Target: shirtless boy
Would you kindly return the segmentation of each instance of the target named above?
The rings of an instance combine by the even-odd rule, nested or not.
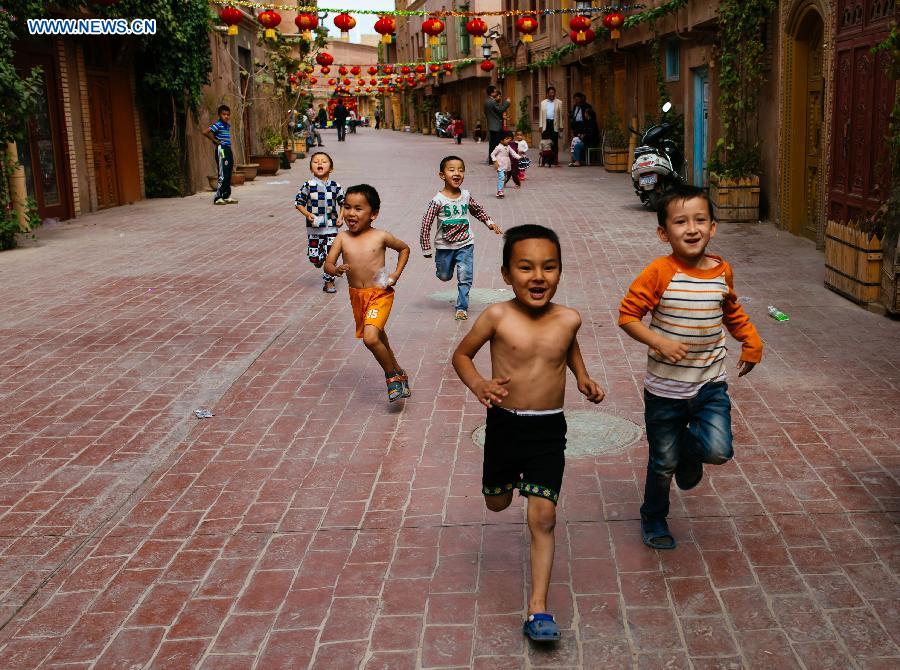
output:
[[[337,235],[324,263],[325,273],[340,277],[347,273],[351,303],[356,325],[356,337],[361,339],[385,372],[389,402],[411,396],[407,374],[398,363],[389,343],[385,328],[394,300],[393,288],[407,263],[410,252],[409,246],[387,231],[372,228],[372,223],[377,219],[380,208],[380,196],[371,185],[359,184],[345,190],[342,215],[348,229]],[[386,249],[392,249],[398,252],[397,268],[382,283],[377,275],[386,265]],[[335,265],[339,258],[344,262],[340,266]]]
[[[515,488],[528,497],[527,519],[531,537],[530,553],[532,588],[523,632],[535,641],[556,641],[561,637],[555,619],[547,611],[547,597],[554,554],[555,507],[563,480],[566,425],[563,410],[567,365],[574,373],[579,391],[592,403],[601,403],[605,393],[588,375],[576,337],[582,319],[577,311],[551,302],[559,284],[562,264],[559,239],[552,230],[534,224],[511,228],[505,235],[501,273],[505,282],[513,288],[514,299],[488,307],[458,346],[452,359],[456,373],[487,409],[482,490],[487,508],[498,513],[510,506]],[[475,368],[473,358],[484,344],[489,341],[492,366],[491,378],[484,378]]]

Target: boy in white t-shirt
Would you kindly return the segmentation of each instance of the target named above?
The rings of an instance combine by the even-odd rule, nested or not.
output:
[[[527,156],[527,152],[530,147],[525,139],[523,131],[519,130],[516,130],[514,140],[516,152],[519,154],[519,158],[517,166],[518,170],[518,176],[520,181],[525,179],[525,172],[530,166],[530,160]]]
[[[455,270],[457,275],[458,295],[455,307],[455,319],[467,320],[468,298],[474,274],[474,239],[469,223],[470,214],[483,223],[496,234],[502,234],[502,230],[491,219],[480,205],[472,199],[469,191],[460,189],[465,177],[465,162],[457,156],[447,156],[440,163],[439,176],[444,182],[444,186],[430,202],[423,217],[420,234],[420,244],[425,257],[432,257],[432,226],[437,219],[437,225],[433,240],[435,252],[436,275],[442,282],[451,280]]]

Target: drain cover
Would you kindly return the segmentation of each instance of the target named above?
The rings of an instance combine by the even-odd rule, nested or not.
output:
[[[639,425],[629,420],[608,413],[588,411],[566,411],[566,421],[568,427],[566,453],[568,457],[597,456],[615,454],[623,451],[641,438],[643,430]],[[473,442],[483,448],[485,435],[485,426],[481,425],[472,434]]]
[[[513,291],[503,288],[498,289],[472,288],[469,297],[471,302],[483,304],[489,304],[507,301],[513,297]],[[437,301],[455,303],[458,293],[456,289],[441,291],[431,293],[427,296],[433,300]]]

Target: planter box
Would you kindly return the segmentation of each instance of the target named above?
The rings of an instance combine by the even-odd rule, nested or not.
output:
[[[859,304],[863,304],[878,301],[882,285],[882,241],[878,237],[861,231],[855,226],[829,221],[826,227],[825,250],[825,286],[845,297]]]
[[[893,314],[900,314],[900,251],[894,253],[884,252],[884,258],[882,268],[881,297],[883,305],[887,311]]]
[[[295,157],[294,152],[292,149],[285,149],[284,153],[289,163],[293,163],[295,161]]]
[[[245,177],[243,173],[236,171],[232,172],[231,185],[233,187],[243,185],[245,182]],[[218,175],[207,175],[209,186],[211,191],[217,191]]]
[[[244,176],[245,181],[252,181],[256,178],[258,171],[258,164],[254,163],[250,163],[252,164],[238,165],[236,167],[236,171],[241,172]]]
[[[759,222],[759,199],[760,195],[759,178],[755,176],[743,179],[723,179],[712,173],[710,177],[709,195],[713,205],[715,219],[720,222]]]
[[[604,168],[609,172],[620,173],[628,171],[628,153],[627,149],[607,149],[603,151],[603,162]]]
[[[263,175],[273,175],[277,174],[280,164],[280,160],[278,156],[260,155],[252,155],[251,158],[252,162],[258,164],[258,174]]]

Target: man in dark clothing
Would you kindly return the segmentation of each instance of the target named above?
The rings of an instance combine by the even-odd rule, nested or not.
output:
[[[337,137],[338,141],[345,141],[346,133],[346,121],[349,115],[349,111],[344,105],[342,99],[338,99],[338,102],[333,111],[334,120],[337,131]]]
[[[510,100],[508,97],[504,102],[500,102],[501,96],[499,91],[495,86],[491,85],[487,87],[487,97],[484,104],[484,110],[487,121],[489,139],[488,164],[492,164],[491,154],[502,138],[503,134],[503,113],[510,107]]]
[[[323,104],[320,104],[316,119],[319,127],[324,129],[327,125],[328,118],[327,113]]]
[[[573,99],[573,107],[570,113],[570,124],[573,136],[580,134],[584,135],[583,139],[586,147],[597,147],[599,140],[599,131],[595,112],[590,104],[586,102],[586,98],[584,94],[579,92],[574,94]]]

